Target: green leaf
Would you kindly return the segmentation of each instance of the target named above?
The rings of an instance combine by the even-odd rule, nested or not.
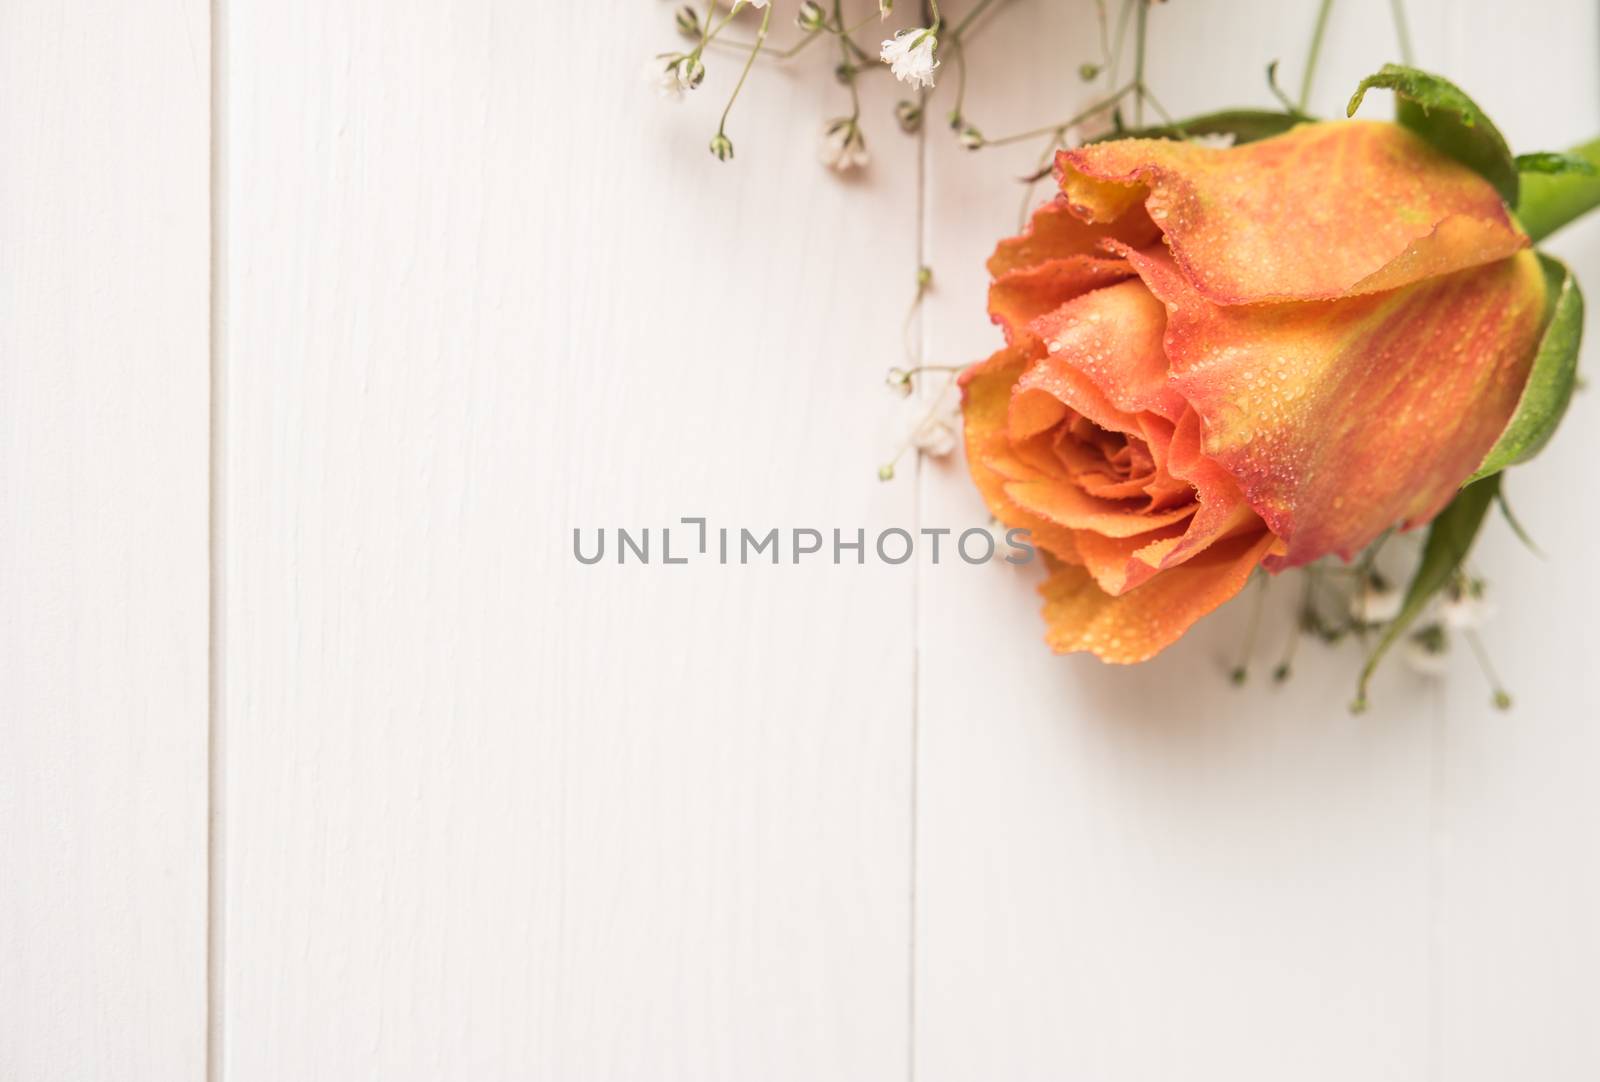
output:
[[[1556,175],[1574,174],[1588,176],[1596,175],[1597,171],[1593,163],[1576,154],[1563,152],[1535,152],[1516,156],[1514,161],[1519,174]]]
[[[1348,104],[1347,115],[1354,116],[1368,89],[1375,87],[1393,90],[1398,100],[1396,117],[1399,123],[1420,135],[1434,147],[1479,173],[1495,187],[1508,206],[1516,206],[1519,192],[1519,172],[1503,136],[1473,100],[1452,83],[1436,75],[1405,66],[1387,64],[1376,74],[1363,79]]]
[[[1500,509],[1503,517],[1517,538],[1536,556],[1543,560],[1544,555],[1513,511],[1508,501],[1502,486],[1496,494],[1496,502]]]
[[[1512,419],[1468,482],[1477,481],[1535,456],[1551,438],[1567,409],[1576,380],[1578,356],[1583,326],[1583,299],[1576,280],[1563,263],[1543,254],[1539,255],[1547,286],[1546,314],[1543,335],[1527,383]]]
[[[1445,509],[1433,520],[1425,543],[1421,561],[1409,585],[1399,614],[1387,626],[1363,668],[1353,709],[1358,711],[1366,707],[1368,684],[1379,663],[1390,647],[1400,639],[1421,614],[1430,600],[1449,583],[1465,559],[1499,487],[1499,476],[1495,475],[1476,482],[1462,489]]]
[[[1516,206],[1517,218],[1530,237],[1537,242],[1561,227],[1594,210],[1600,203],[1600,138],[1572,148],[1560,157],[1585,161],[1597,168],[1587,174],[1577,167],[1549,173],[1536,171],[1526,172],[1522,177],[1519,202]]]
[[[1311,118],[1295,114],[1262,110],[1238,109],[1207,114],[1178,121],[1168,125],[1110,132],[1090,141],[1097,142],[1128,138],[1182,139],[1193,136],[1227,134],[1234,135],[1237,144],[1249,143],[1284,133]]]

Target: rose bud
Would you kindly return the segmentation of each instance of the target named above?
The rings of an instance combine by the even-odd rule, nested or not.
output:
[[[1039,209],[1024,234],[1001,242],[990,261],[990,312],[1008,344],[961,376],[968,467],[991,512],[1008,527],[1029,529],[1052,570],[1043,592],[1049,645],[1123,663],[1148,659],[1240,589],[1257,565],[1276,572],[1333,553],[1349,559],[1391,526],[1417,527],[1440,512],[1481,462],[1514,413],[1536,351],[1546,287],[1537,259],[1492,185],[1399,126],[1381,122],[1305,124],[1277,137],[1226,149],[1173,141],[1125,139],[1059,152],[1059,198]]]

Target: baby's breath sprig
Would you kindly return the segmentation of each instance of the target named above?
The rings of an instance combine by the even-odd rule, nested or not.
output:
[[[770,22],[772,7],[770,3],[762,3],[763,15],[756,37],[740,75],[720,118],[718,129],[710,144],[711,153],[723,162],[733,157],[733,146],[725,131],[727,119],[757,57],[762,51]],[[743,0],[737,0],[730,12],[737,10]]]
[[[961,428],[960,398],[956,386],[957,376],[961,370],[960,366],[921,365],[911,369],[890,369],[885,383],[905,398],[912,393],[915,378],[925,372],[940,372],[946,374],[946,380],[931,397],[929,406],[911,426],[907,436],[892,458],[877,469],[879,481],[893,481],[898,463],[911,450],[937,458],[948,456],[959,443]]]

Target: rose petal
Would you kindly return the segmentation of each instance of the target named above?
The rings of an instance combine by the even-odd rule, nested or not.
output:
[[[1075,485],[1048,480],[1004,482],[1004,494],[1017,506],[1035,515],[1076,530],[1092,531],[1108,537],[1126,538],[1141,535],[1186,519],[1195,513],[1195,505],[1191,504],[1164,512],[1148,512],[1091,496]]]
[[[991,319],[1002,328],[1008,342],[1014,341],[1017,335],[1030,333],[1029,324],[1038,317],[1087,292],[1132,277],[1134,272],[1124,259],[1080,254],[1050,260],[1002,275],[993,281],[989,290],[988,305]]]
[[[1070,530],[1017,507],[1005,494],[1004,486],[1008,480],[1037,478],[1043,475],[1015,458],[1007,431],[1012,386],[1030,362],[1026,355],[1010,346],[962,372],[958,382],[962,390],[963,428],[969,471],[991,514],[1008,527],[1029,529],[1033,542],[1065,562],[1081,562]]]
[[[1140,586],[1116,597],[1103,591],[1085,568],[1053,562],[1051,576],[1039,589],[1045,600],[1043,614],[1047,624],[1046,642],[1058,653],[1087,651],[1107,662],[1127,664],[1146,660],[1179,638],[1194,622],[1239,592],[1252,571],[1278,542],[1269,533],[1232,539],[1218,543],[1180,566],[1162,572]]]
[[[1089,224],[1072,212],[1064,202],[1058,198],[1038,207],[1023,232],[1000,242],[986,265],[992,278],[998,279],[1012,272],[1039,266],[1050,261],[1077,256],[1103,256],[1101,242],[1112,238],[1134,247],[1145,247],[1160,235],[1153,223],[1137,210],[1118,223]]]
[[[1505,258],[1528,244],[1490,184],[1404,129],[1389,123],[1349,121],[1302,125],[1282,135],[1226,150],[1179,141],[1130,139],[1104,142],[1058,153],[1057,172],[1067,204],[1089,225],[1113,229],[1141,198],[1148,216],[1163,232],[1179,268],[1203,297],[1222,305],[1274,300],[1321,299],[1385,290]]]
[[[1288,544],[1284,565],[1302,564],[1331,551],[1349,558],[1392,525],[1416,526],[1444,508],[1496,439],[1516,407],[1535,349],[1546,286],[1532,252],[1385,293],[1325,302],[1229,307],[1207,302],[1159,247],[1128,254],[1154,293],[1168,305],[1166,344],[1174,387],[1193,405],[1204,426],[1203,453],[1225,469],[1270,528]]]
[[[1166,322],[1166,309],[1142,281],[1128,281],[1087,292],[1035,320],[1030,330],[1045,343],[1047,352],[1070,364],[1090,380],[1112,405],[1127,413],[1149,411],[1175,422],[1184,412],[1187,403],[1168,386],[1163,340]]]

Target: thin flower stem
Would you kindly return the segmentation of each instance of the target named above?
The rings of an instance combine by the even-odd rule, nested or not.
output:
[[[1299,642],[1305,630],[1306,615],[1312,603],[1312,587],[1314,581],[1308,569],[1304,574],[1305,581],[1302,591],[1301,603],[1290,630],[1285,650],[1273,673],[1273,679],[1277,682],[1283,682],[1290,676]]]
[[[1391,8],[1402,62],[1410,67],[1414,62],[1412,43],[1405,13],[1403,0],[1391,0]]]
[[[1302,111],[1280,86],[1277,79],[1278,60],[1273,60],[1267,67],[1267,79],[1269,91],[1283,107],[1285,112],[1295,116],[1303,115]]]
[[[1135,126],[1143,127],[1143,105],[1145,98],[1144,88],[1145,84],[1144,80],[1147,24],[1149,0],[1135,0],[1138,6],[1136,13],[1135,72],[1134,83],[1141,90],[1135,101]]]
[[[1140,91],[1141,96],[1150,103],[1165,124],[1177,132],[1181,138],[1187,140],[1188,136],[1182,127],[1162,105],[1148,88],[1141,86]]]
[[[952,35],[949,39],[954,52],[957,66],[957,90],[953,107],[952,122],[958,125],[964,121],[963,107],[967,81],[967,68],[964,48],[959,37]]]
[[[1297,109],[1303,113],[1308,107],[1315,73],[1324,36],[1333,0],[1321,0],[1303,74]]]
[[[1486,649],[1477,633],[1468,629],[1464,634],[1483,674],[1491,686],[1493,704],[1500,709],[1508,709],[1511,704],[1511,697],[1504,688],[1491,662]]]
[[[948,36],[954,38],[959,38],[962,34],[995,0],[980,0],[977,4],[955,25]]]
[[[765,54],[769,59],[780,61],[791,59],[815,41],[826,35],[842,36],[852,34],[859,31],[871,22],[877,21],[878,16],[874,14],[863,19],[853,26],[846,28],[841,25],[825,25],[814,30],[808,31],[798,43],[785,50],[779,51],[769,51]],[[739,51],[746,51],[754,47],[754,43],[749,41],[719,39],[712,43]]]
[[[707,14],[701,29],[701,37],[697,47],[694,52],[698,54],[712,38],[712,25],[716,19],[719,4],[712,0],[707,6]],[[733,14],[730,9],[729,18]]]
[[[781,61],[791,59],[824,34],[824,28],[808,31],[799,42],[785,50],[768,51],[766,55],[770,60]],[[748,51],[754,47],[754,42],[749,41],[720,39],[712,43],[735,51]]]
[[[708,14],[700,43],[693,52],[697,56],[704,48],[708,44],[718,36],[747,0],[736,0],[729,8],[726,14],[713,30],[712,26],[718,6],[714,0],[708,7]]]
[[[1018,227],[1019,231],[1025,225],[1033,199],[1033,194],[1041,177],[1041,173],[1053,152],[1063,138],[1064,129],[1054,129],[1045,143],[1034,169],[1034,175],[1025,180],[1025,185],[1018,213]]]
[[[1111,50],[1111,57],[1108,69],[1108,85],[1116,85],[1128,27],[1134,4],[1143,2],[1143,0],[1125,0],[1119,13],[1115,37]]]
[[[763,17],[752,48],[719,122],[718,134],[723,135],[727,119],[753,65],[756,57],[762,50],[769,25],[773,5],[768,4],[763,12]]]
[[[986,146],[1006,145],[1055,132],[1062,132],[1117,104],[1125,96],[1136,88],[1137,84],[1130,81],[1108,97],[1097,102],[1078,114],[1063,121],[1023,132],[984,141]]]
[[[858,123],[861,112],[861,105],[856,82],[857,70],[851,65],[850,48],[851,43],[847,34],[839,34],[839,40],[841,59],[843,69],[849,72],[846,82],[852,100],[852,111],[850,119],[852,123]],[[839,0],[835,0],[835,13],[837,19],[839,10]]]
[[[1105,0],[1095,0],[1102,65],[1103,67],[1109,65],[1111,58],[1109,38],[1108,13]]]
[[[1247,681],[1250,658],[1253,652],[1261,620],[1269,580],[1265,573],[1258,570],[1256,574],[1260,585],[1253,600],[1249,621],[1241,649],[1240,659],[1231,672],[1231,678],[1235,684],[1243,684]]]

